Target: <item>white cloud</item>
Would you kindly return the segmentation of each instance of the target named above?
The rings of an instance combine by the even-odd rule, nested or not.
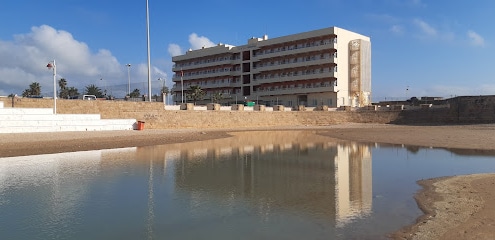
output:
[[[410,4],[414,6],[425,7],[426,7],[426,4],[421,1],[423,0],[410,0]]]
[[[390,29],[391,32],[396,34],[400,34],[399,35],[404,33],[404,28],[400,25],[393,25]]]
[[[183,54],[181,47],[177,44],[169,44],[168,49],[169,54],[173,57],[176,56]]]
[[[470,41],[471,45],[479,47],[481,47],[485,46],[485,42],[484,38],[477,33],[471,30],[470,29],[467,33],[467,35]]]
[[[189,35],[189,42],[193,50],[202,48],[203,47],[207,48],[210,47],[215,46],[215,44],[207,38],[203,36],[199,36],[195,33],[193,33]]]
[[[86,86],[90,84],[102,84],[100,79],[104,79],[106,85],[115,89],[114,95],[118,97],[117,85],[122,85],[122,93],[127,91],[127,68],[116,59],[109,50],[103,49],[93,52],[86,43],[76,40],[69,32],[55,29],[47,25],[31,27],[31,32],[14,36],[12,41],[0,41],[0,95],[7,95],[11,93],[21,94],[32,82],[40,83],[43,95],[49,96],[53,95],[53,78],[50,70],[46,68],[47,63],[55,58],[57,66],[57,79],[66,78],[69,86],[78,88],[81,94]],[[139,75],[140,71],[135,71],[133,64],[131,72],[131,82],[146,80],[147,70],[143,75]],[[155,74],[164,74],[160,71],[154,71]]]
[[[413,22],[414,25],[419,28],[424,35],[431,37],[433,37],[437,35],[437,30],[424,21],[420,19],[414,19]]]

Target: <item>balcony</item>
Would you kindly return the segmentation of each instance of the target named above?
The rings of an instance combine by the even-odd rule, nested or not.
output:
[[[307,46],[290,49],[288,49],[274,50],[273,52],[263,53],[257,53],[253,58],[257,60],[267,59],[270,58],[281,57],[287,55],[295,55],[303,53],[314,52],[316,52],[331,49],[336,49],[337,47],[337,43],[326,43],[328,44],[317,45],[306,47]]]
[[[317,58],[311,58],[308,60],[302,60],[295,62],[276,63],[268,65],[262,66],[260,66],[253,68],[253,73],[259,73],[265,71],[270,71],[283,69],[292,68],[304,67],[317,65],[336,64],[337,62],[337,58],[333,55],[325,58],[315,57]]]
[[[310,79],[320,79],[337,78],[337,73],[333,71],[325,71],[321,72],[305,74],[300,74],[302,73],[282,76],[278,76],[270,77],[255,79],[252,81],[256,83],[256,84],[260,84],[273,83],[279,82],[296,81]]]
[[[223,71],[219,70],[219,71],[207,73],[201,73],[190,75],[184,75],[182,78],[183,81],[192,80],[215,77],[226,76],[236,76],[241,75],[241,70],[225,70]],[[181,76],[176,74],[175,74],[171,80],[177,82],[181,80]]]
[[[200,68],[212,67],[222,65],[231,65],[235,63],[237,61],[234,59],[229,59],[225,60],[222,60],[205,62],[201,63],[193,63],[185,65],[180,66],[180,67],[175,64],[173,65],[172,70],[172,71],[189,70]]]

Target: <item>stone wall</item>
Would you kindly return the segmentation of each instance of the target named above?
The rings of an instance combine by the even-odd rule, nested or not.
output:
[[[422,124],[426,125],[439,124],[462,124],[495,123],[495,96],[468,96],[449,99],[444,108],[433,107],[423,108],[418,108],[414,110],[400,110],[374,111],[369,109],[361,111],[267,111],[262,112],[256,111],[207,111],[165,110],[162,102],[145,102],[111,101],[100,100],[94,101],[57,99],[57,113],[66,113],[100,114],[102,118],[130,118],[145,122],[145,128],[149,129],[190,128],[213,128],[287,126],[318,126],[349,122],[360,123]],[[25,108],[53,108],[53,100],[47,99],[24,98],[15,98],[14,107]],[[0,97],[0,101],[4,101],[4,107],[12,107],[12,98]]]
[[[401,111],[396,120],[392,121],[392,123],[403,124],[472,124],[495,123],[495,96],[460,96],[462,97],[457,97],[446,100],[448,107],[442,108],[436,108],[432,107],[413,110]]]
[[[264,127],[275,126],[279,127],[288,126],[318,126],[349,122],[364,123],[388,123],[396,119],[399,112],[395,111],[384,112],[366,111],[361,112],[331,111],[299,111],[295,112],[275,111],[271,112],[245,111],[206,111],[164,110],[164,103],[156,102],[133,102],[96,100],[98,101],[68,100],[61,99],[57,101],[57,113],[64,114],[74,113],[91,114],[100,114],[102,118],[131,118],[145,122],[145,129],[152,129],[189,128],[213,128]],[[47,99],[17,98],[14,102],[14,106],[20,108],[53,108],[53,100]],[[0,98],[0,101],[4,101],[5,107],[11,107],[11,98]]]

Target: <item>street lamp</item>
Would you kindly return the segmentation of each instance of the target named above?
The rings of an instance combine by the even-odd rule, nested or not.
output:
[[[57,96],[56,85],[56,64],[54,59],[53,61],[48,63],[47,66],[48,69],[53,69],[53,91],[54,89],[53,97],[54,101],[53,114],[56,114],[56,100]]]
[[[107,98],[107,89],[105,81],[103,78],[99,78],[101,79],[99,80],[103,82],[103,86],[104,94],[105,98]]]
[[[165,100],[166,94],[164,91],[166,79],[158,78],[159,79],[157,80],[162,82],[162,87],[160,91],[162,98],[162,100],[165,104]]]
[[[126,65],[128,69],[128,94],[130,97],[130,70],[131,64],[126,64]]]

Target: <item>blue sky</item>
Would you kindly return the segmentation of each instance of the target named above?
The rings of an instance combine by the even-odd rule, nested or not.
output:
[[[384,0],[315,0],[298,1],[266,0],[239,1],[213,0],[206,1],[198,0],[169,1],[149,0],[152,83],[153,92],[158,92],[161,85],[157,78],[167,79],[166,85],[172,87],[171,56],[184,53],[189,48],[194,49],[219,43],[244,46],[250,37],[260,37],[265,34],[272,38],[334,26],[360,33],[372,37],[372,81],[373,101],[426,96],[495,95],[495,53],[494,49],[495,37],[495,1],[487,0],[470,1]],[[127,90],[128,76],[126,64],[131,63],[131,89],[140,88],[142,93],[147,93],[146,4],[146,0],[122,1],[102,0],[5,0],[0,3],[0,95],[19,94],[33,82],[40,82],[44,96],[52,96],[53,78],[45,64],[56,58],[58,78],[66,78],[69,86],[75,86],[82,92],[87,85],[95,84],[121,98]]]

